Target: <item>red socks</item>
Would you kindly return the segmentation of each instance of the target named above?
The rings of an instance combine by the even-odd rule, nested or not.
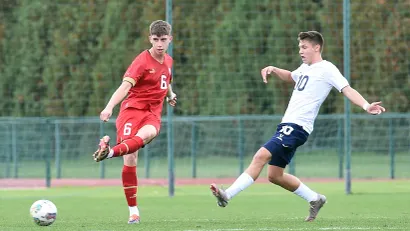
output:
[[[128,206],[137,206],[137,186],[138,184],[136,172],[136,166],[128,166],[124,165],[123,167],[122,174],[122,179],[125,196],[128,204]]]
[[[113,155],[112,157],[122,156],[127,154],[136,152],[138,150],[144,145],[143,141],[140,137],[136,136],[135,136],[130,139],[125,140],[121,143],[111,148],[113,151]]]

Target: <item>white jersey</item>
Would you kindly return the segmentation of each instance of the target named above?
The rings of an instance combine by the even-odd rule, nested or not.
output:
[[[295,82],[294,90],[285,113],[282,119],[282,123],[293,123],[301,126],[310,134],[313,130],[314,122],[318,114],[321,105],[329,94],[330,90],[334,87],[340,92],[345,87],[349,85],[348,81],[344,77],[340,72],[337,67],[330,62],[324,60],[311,65],[303,64],[301,66],[291,73],[292,78]]]

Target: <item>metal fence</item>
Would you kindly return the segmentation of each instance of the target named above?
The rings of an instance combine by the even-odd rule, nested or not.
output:
[[[122,158],[109,159],[97,164],[93,161],[91,155],[96,149],[99,137],[106,133],[115,137],[114,119],[105,124],[100,122],[98,118],[0,118],[0,137],[2,141],[0,145],[1,178],[113,178],[120,177],[120,168],[122,164]],[[256,116],[175,117],[172,121],[174,129],[172,140],[174,147],[175,176],[179,178],[232,177],[239,175],[244,169],[257,149],[275,132],[276,126],[282,117],[276,116]],[[353,178],[410,178],[410,114],[387,114],[379,116],[361,115],[354,114],[351,118],[352,150],[352,157],[351,161]],[[299,148],[294,160],[289,167],[290,172],[301,177],[342,178],[344,170],[344,115],[323,115],[318,117],[314,131],[310,136],[307,143]],[[151,178],[167,178],[167,132],[165,128],[168,120],[164,118],[160,135],[146,147],[140,150],[138,168],[140,177]]]

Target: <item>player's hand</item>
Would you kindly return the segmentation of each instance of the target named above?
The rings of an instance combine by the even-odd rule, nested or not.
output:
[[[381,101],[377,102],[374,102],[372,103],[368,106],[366,111],[370,114],[377,115],[382,113],[385,112],[385,108],[381,106]]]
[[[177,101],[177,96],[176,94],[172,92],[170,96],[168,97],[167,98],[167,102],[173,107],[176,105]]]
[[[268,67],[263,68],[261,71],[262,78],[264,83],[267,83],[267,76],[271,74],[275,68],[276,67],[270,66],[266,66]]]
[[[100,118],[102,121],[107,122],[111,116],[112,114],[112,108],[111,110],[106,108],[100,113]]]

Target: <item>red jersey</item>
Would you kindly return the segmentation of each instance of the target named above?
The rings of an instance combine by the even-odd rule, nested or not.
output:
[[[144,109],[150,110],[159,116],[162,110],[163,102],[168,90],[168,87],[172,79],[172,68],[173,60],[167,53],[165,55],[163,64],[159,62],[152,57],[147,49],[139,54],[128,68],[123,78],[123,81],[129,81],[133,86],[130,90],[128,95],[121,105],[121,110],[131,107],[131,108]]]

